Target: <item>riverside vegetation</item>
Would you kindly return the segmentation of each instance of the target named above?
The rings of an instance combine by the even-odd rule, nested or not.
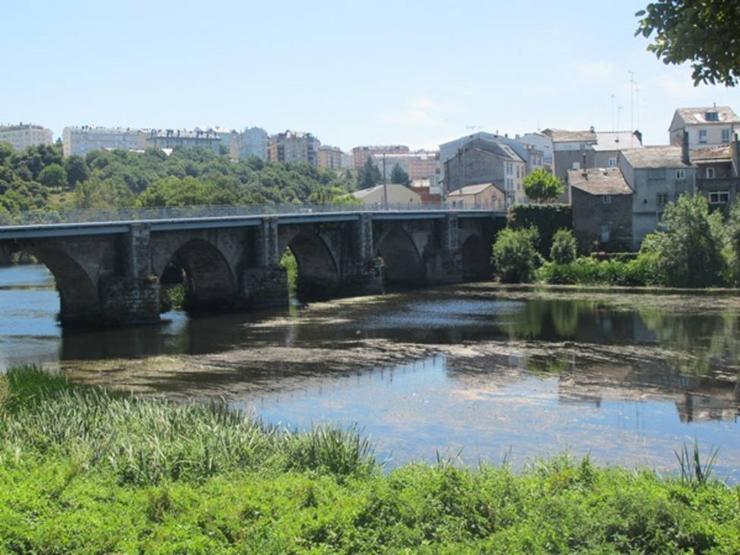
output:
[[[506,465],[461,469],[444,460],[433,466],[411,465],[386,473],[375,460],[371,445],[356,432],[319,428],[302,434],[266,427],[221,405],[177,404],[74,384],[33,367],[12,368],[0,381],[0,552],[17,553],[119,552],[186,553],[375,553],[379,552],[478,553],[596,552],[601,553],[737,553],[740,548],[740,490],[710,479],[708,464],[685,453],[683,477],[663,478],[650,471],[595,467],[588,458],[577,461],[565,456],[534,463],[518,474]]]
[[[537,251],[538,231],[535,227],[520,229],[506,229],[499,234],[493,248],[493,264],[502,282],[538,282],[556,284],[598,284],[632,286],[707,287],[740,287],[740,203],[736,202],[727,212],[711,211],[705,197],[684,195],[666,207],[659,230],[646,236],[637,255],[624,254],[605,261],[589,256],[576,257],[576,243],[571,231],[563,229],[553,235],[549,262]]]

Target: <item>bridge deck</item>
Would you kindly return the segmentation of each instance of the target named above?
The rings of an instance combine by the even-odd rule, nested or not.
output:
[[[364,214],[375,220],[408,220],[441,219],[452,213],[460,218],[506,218],[506,212],[483,209],[443,208],[389,209],[383,210],[347,210],[327,211],[307,209],[281,213],[267,213],[227,215],[183,216],[177,213],[172,214],[167,211],[143,213],[143,218],[104,219],[100,221],[71,221],[47,223],[34,223],[7,225],[0,225],[0,241],[8,241],[40,238],[118,234],[127,233],[133,224],[148,224],[153,232],[195,229],[212,229],[259,226],[265,218],[276,218],[279,224],[289,224],[357,221]]]

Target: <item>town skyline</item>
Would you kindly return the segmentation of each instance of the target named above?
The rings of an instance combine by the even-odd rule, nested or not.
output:
[[[693,86],[688,66],[666,66],[645,49],[648,41],[633,35],[638,21],[633,14],[645,4],[636,0],[611,7],[573,0],[559,5],[578,17],[556,19],[553,6],[528,1],[516,7],[471,4],[477,16],[453,13],[439,3],[393,6],[383,2],[363,17],[332,1],[309,9],[293,3],[286,6],[295,17],[283,18],[263,6],[224,5],[223,10],[201,18],[201,8],[190,4],[176,11],[166,1],[151,7],[142,2],[105,6],[70,1],[63,9],[49,2],[10,6],[5,12],[8,30],[0,40],[0,49],[7,52],[6,78],[24,87],[8,87],[0,93],[0,122],[33,122],[50,128],[58,138],[66,125],[92,125],[163,129],[259,126],[273,133],[288,129],[311,132],[323,142],[347,150],[363,144],[405,144],[414,149],[430,149],[459,136],[482,130],[512,135],[548,128],[614,130],[640,129],[647,145],[668,143],[666,124],[675,106],[737,105],[737,91],[719,86]],[[24,28],[32,20],[40,36],[32,48],[26,46]],[[60,62],[51,66],[44,61],[52,50]],[[637,90],[629,84],[633,75]],[[291,41],[280,41],[288,33]]]

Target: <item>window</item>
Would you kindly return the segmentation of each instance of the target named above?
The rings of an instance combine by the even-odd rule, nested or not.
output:
[[[606,243],[610,241],[610,225],[608,224],[602,224],[600,230],[600,235],[601,241],[602,243]]]
[[[709,202],[714,205],[719,204],[729,204],[729,191],[714,191],[709,193]]]
[[[511,175],[513,172],[512,162],[507,162],[506,165],[506,173],[507,175]]]
[[[707,167],[706,170],[706,178],[712,179],[715,178],[715,168],[711,167]]]
[[[730,134],[730,129],[722,129],[721,132],[721,142],[725,143],[729,143],[731,139],[730,138],[731,132]]]
[[[573,162],[572,164],[572,168],[573,170],[577,170],[581,169],[580,167],[580,163],[578,162]]]
[[[668,194],[666,193],[657,193],[656,196],[656,204],[658,207],[662,207],[666,205],[668,201]]]
[[[611,195],[606,194],[608,195],[604,195],[600,198],[602,199],[602,204],[611,204],[612,199],[611,196]]]
[[[707,141],[707,130],[703,129],[699,129],[699,137],[698,142],[701,143],[706,143]]]
[[[617,164],[617,158],[615,157],[613,157],[608,159],[608,167],[615,167]]]
[[[705,113],[705,117],[706,121],[715,121],[713,122],[719,121],[718,114],[718,112],[712,111]]]
[[[678,169],[676,172],[676,179],[679,180],[684,180],[686,177],[686,173],[684,169]]]

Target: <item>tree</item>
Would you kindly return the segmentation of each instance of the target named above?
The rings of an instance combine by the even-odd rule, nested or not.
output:
[[[554,234],[550,253],[550,257],[553,262],[557,264],[568,264],[572,262],[576,259],[576,241],[572,231],[565,229],[560,229]]]
[[[726,267],[722,252],[724,240],[722,233],[722,215],[720,211],[710,214],[707,200],[701,195],[690,196],[682,195],[677,201],[667,206],[661,222],[661,229],[645,238],[640,255],[652,255],[658,274],[658,281],[666,285],[681,287],[707,287],[721,284]]]
[[[516,230],[507,227],[499,232],[493,247],[493,262],[496,270],[502,281],[515,283],[520,282],[528,282],[533,279],[535,270],[539,264],[541,257],[537,252],[535,244],[539,235],[535,227]]]
[[[44,185],[51,188],[61,188],[67,186],[68,179],[66,171],[61,165],[55,163],[45,166],[40,172],[38,178],[39,182]]]
[[[407,172],[397,163],[396,163],[391,171],[390,182],[396,184],[400,184],[405,186],[409,186],[411,182],[410,178]]]
[[[546,202],[554,200],[564,192],[564,185],[555,175],[543,168],[537,168],[524,178],[523,183],[526,195],[531,199],[540,202]]]
[[[729,87],[737,85],[740,81],[740,5],[737,0],[658,0],[648,4],[646,8],[635,14],[640,19],[636,34],[649,38],[655,32],[654,40],[647,48],[666,64],[680,64],[688,61],[692,61],[692,77],[696,86],[700,83],[721,83]]]
[[[368,157],[364,165],[358,170],[358,186],[362,189],[373,187],[383,180],[379,169],[373,162],[372,157]]]
[[[72,155],[65,159],[64,165],[67,175],[67,181],[69,186],[72,187],[76,186],[80,182],[85,181],[89,176],[89,171],[84,159],[77,155]]]

